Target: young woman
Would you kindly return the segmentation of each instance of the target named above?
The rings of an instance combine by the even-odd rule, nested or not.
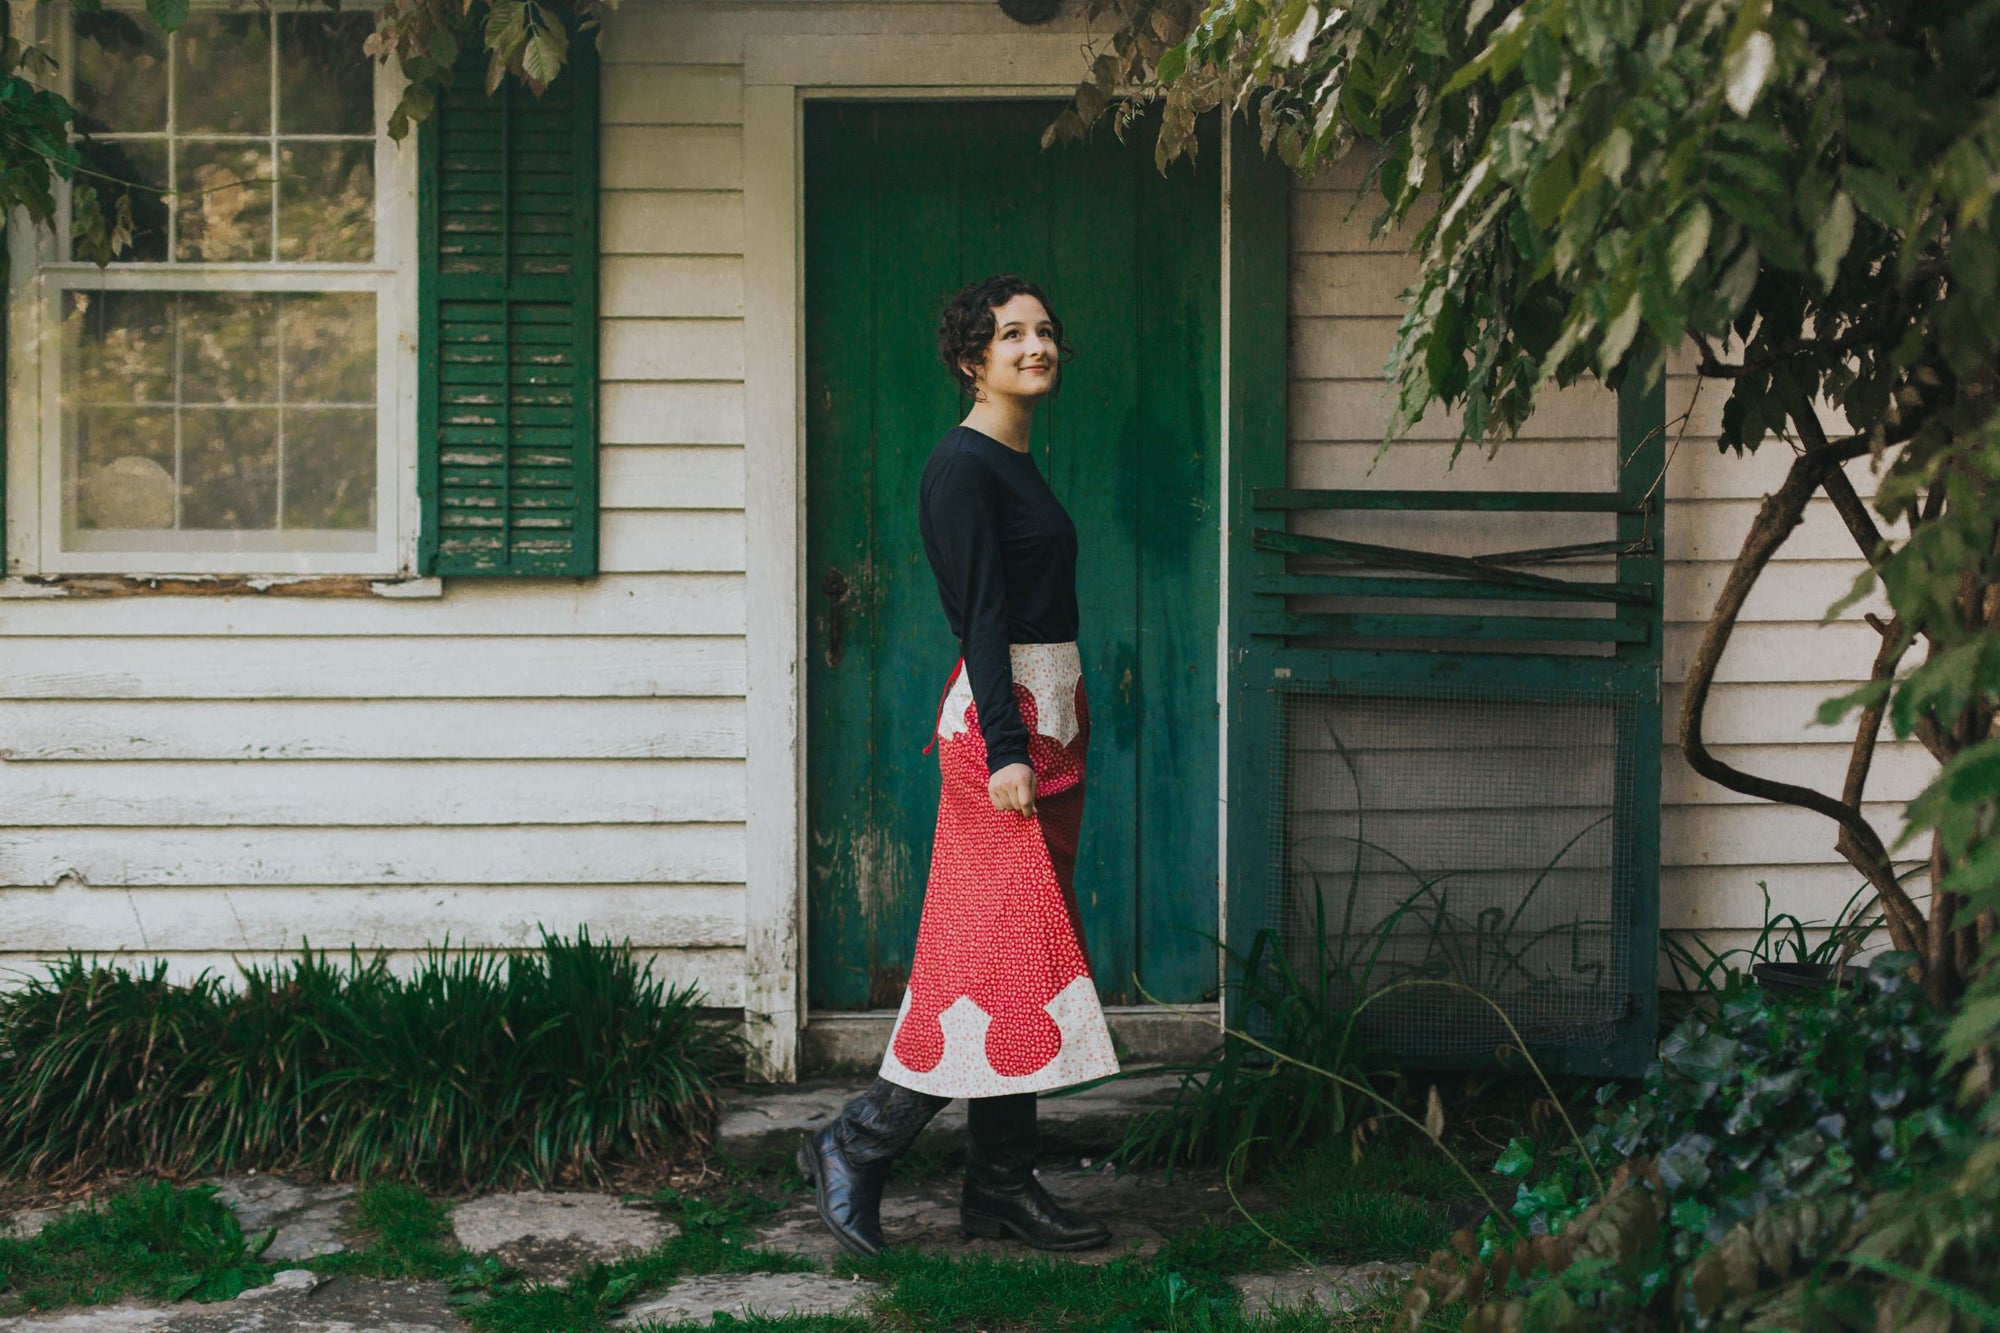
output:
[[[816,1188],[818,1215],[847,1250],[866,1256],[883,1249],[878,1203],[890,1164],[950,1098],[967,1097],[969,1136],[960,1220],[967,1235],[1018,1238],[1037,1248],[1074,1251],[1106,1243],[1109,1229],[1058,1204],[1035,1179],[1036,1093],[1118,1072],[1085,950],[1073,888],[1089,726],[1077,648],[1076,530],[1028,452],[1033,412],[1055,390],[1066,346],[1061,324],[1038,286],[1010,274],[969,285],[950,300],[940,324],[939,354],[973,404],[961,424],[943,435],[924,469],[918,495],[920,532],[962,660],[948,681],[933,735],[943,777],[935,844],[909,983],[878,1079],[798,1150],[799,1170]]]

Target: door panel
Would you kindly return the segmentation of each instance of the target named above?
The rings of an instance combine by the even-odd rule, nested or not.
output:
[[[1152,166],[1151,131],[1043,152],[1038,138],[1056,103],[809,103],[806,115],[809,1004],[825,1009],[891,1008],[901,1000],[927,873],[938,786],[935,756],[922,754],[957,647],[946,629],[916,528],[916,482],[931,448],[965,410],[934,348],[938,313],[953,289],[992,272],[1017,271],[1046,286],[1076,347],[1059,399],[1038,413],[1032,448],[1079,527],[1081,644],[1094,728],[1077,890],[1094,971],[1106,1003],[1198,999],[1213,992],[1215,907],[1219,204],[1213,134],[1198,159],[1163,178]]]

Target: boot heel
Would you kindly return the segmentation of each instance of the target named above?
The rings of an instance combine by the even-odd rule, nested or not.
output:
[[[961,1209],[961,1227],[964,1234],[970,1237],[988,1239],[1003,1239],[1009,1234],[1008,1229],[1001,1220],[990,1215]]]

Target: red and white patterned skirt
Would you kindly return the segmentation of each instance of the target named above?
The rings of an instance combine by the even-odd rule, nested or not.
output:
[[[886,1080],[944,1097],[981,1097],[1047,1090],[1109,1075],[1119,1071],[1084,947],[1073,882],[1082,812],[1089,720],[1077,646],[1067,643],[1011,646],[1015,700],[1030,734],[1030,761],[1036,777],[1036,816],[994,809],[989,796],[986,749],[963,662],[955,670],[939,714],[936,739],[943,779],[935,841],[910,979],[880,1073]]]

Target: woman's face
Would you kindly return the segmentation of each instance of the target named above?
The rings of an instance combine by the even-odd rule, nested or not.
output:
[[[1029,397],[1045,395],[1056,381],[1058,351],[1053,324],[1039,299],[1020,293],[994,309],[995,329],[987,348],[984,366],[975,368],[976,386],[987,393]]]

